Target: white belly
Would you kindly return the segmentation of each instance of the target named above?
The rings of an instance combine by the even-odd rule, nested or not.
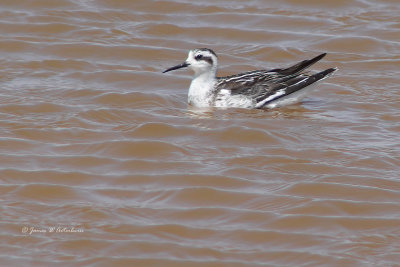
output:
[[[253,100],[250,98],[244,95],[231,95],[230,90],[222,89],[218,94],[215,99],[215,103],[213,104],[217,107],[227,107],[246,108],[254,108],[255,105]]]

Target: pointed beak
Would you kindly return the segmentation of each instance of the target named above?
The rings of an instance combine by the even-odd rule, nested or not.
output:
[[[182,63],[178,65],[167,69],[168,70],[163,71],[163,73],[164,73],[174,70],[186,67],[190,65],[189,63],[185,62]]]

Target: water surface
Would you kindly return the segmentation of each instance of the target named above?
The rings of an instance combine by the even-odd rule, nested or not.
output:
[[[400,262],[400,93],[400,7],[397,1],[356,0],[327,2],[290,0],[284,1],[152,1],[24,0],[1,2],[0,7],[0,145],[1,244],[0,265],[9,266],[271,266],[394,266]],[[188,108],[186,102],[191,73],[183,70],[163,75],[162,70],[185,60],[188,49],[207,46],[219,54],[220,76],[256,69],[284,67],[324,52],[329,54],[312,69],[320,70],[335,66],[340,69],[301,104],[273,110],[226,109],[201,112]]]

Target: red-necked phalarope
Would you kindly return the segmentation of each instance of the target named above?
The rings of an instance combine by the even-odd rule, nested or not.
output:
[[[303,71],[324,57],[326,53],[321,54],[312,59],[302,61],[288,68],[280,68],[269,70],[256,70],[225,77],[216,77],[218,60],[215,52],[207,48],[201,48],[190,50],[186,61],[178,65],[165,70],[163,73],[182,68],[188,67],[194,71],[194,77],[191,83],[188,94],[188,103],[196,107],[226,107],[249,108],[272,108],[296,103],[302,100],[315,83],[324,79],[337,70],[337,68],[330,68],[314,74],[304,73]]]

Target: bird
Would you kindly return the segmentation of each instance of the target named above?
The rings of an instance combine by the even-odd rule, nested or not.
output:
[[[188,92],[188,104],[193,107],[206,108],[212,107],[223,108],[269,109],[294,104],[300,102],[307,95],[314,85],[333,74],[338,68],[330,68],[313,74],[304,71],[327,55],[323,53],[311,59],[302,61],[289,67],[281,68],[255,70],[229,76],[221,77],[217,77],[218,59],[216,54],[212,49],[206,48],[197,48],[189,51],[187,59],[182,63],[164,70],[163,73],[187,67],[191,69],[194,73]]]

